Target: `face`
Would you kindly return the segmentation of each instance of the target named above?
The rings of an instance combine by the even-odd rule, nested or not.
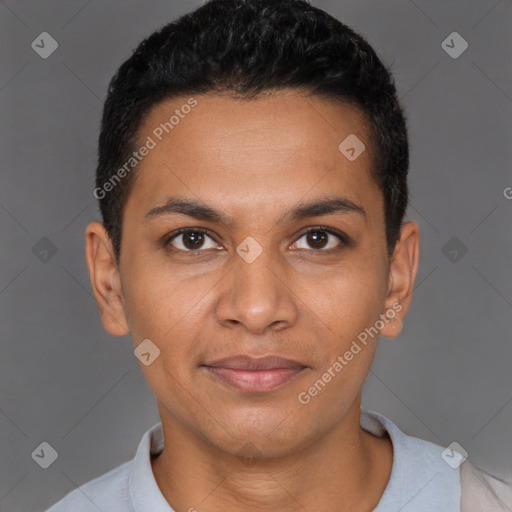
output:
[[[161,351],[159,356],[141,370],[157,398],[164,427],[184,429],[226,452],[237,454],[249,441],[265,454],[283,455],[318,439],[359,405],[361,389],[375,352],[377,337],[367,331],[376,325],[387,338],[399,333],[401,320],[382,322],[382,315],[391,309],[398,320],[406,311],[417,265],[415,226],[391,262],[387,256],[382,194],[370,177],[371,143],[367,124],[358,109],[290,91],[250,101],[237,101],[226,97],[197,95],[194,108],[183,109],[189,98],[163,102],[152,110],[139,130],[139,147],[151,139],[155,144],[137,165],[137,179],[124,209],[120,268],[115,267],[110,242],[98,222],[88,226],[87,259],[105,327],[115,335],[131,332],[135,346],[148,339]],[[338,147],[352,133],[366,146],[357,158]],[[179,109],[179,119],[167,133],[161,126]]]

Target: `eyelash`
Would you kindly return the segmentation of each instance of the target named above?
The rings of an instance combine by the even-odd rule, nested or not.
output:
[[[165,248],[171,246],[171,250],[176,251],[195,254],[199,254],[204,251],[204,249],[192,250],[185,250],[172,247],[171,242],[180,235],[192,232],[205,234],[211,238],[214,239],[210,234],[208,230],[203,228],[192,228],[188,227],[186,228],[181,228],[165,239],[164,244]],[[352,244],[348,236],[338,231],[326,226],[315,226],[317,227],[310,228],[303,232],[297,238],[294,243],[310,233],[315,232],[325,232],[338,238],[342,246],[350,247]],[[337,247],[325,250],[323,249],[312,249],[308,250],[318,253],[331,253],[334,251],[341,249],[338,245]]]

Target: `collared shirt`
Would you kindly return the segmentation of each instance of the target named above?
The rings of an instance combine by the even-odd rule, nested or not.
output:
[[[457,454],[438,445],[403,433],[391,420],[373,411],[361,410],[361,428],[376,436],[383,436],[387,431],[393,446],[393,463],[389,481],[375,512],[512,512],[512,487],[509,482],[495,477],[476,468],[467,460],[461,464],[457,464]],[[133,459],[90,481],[71,492],[45,512],[175,512],[160,491],[152,471],[151,456],[160,454],[164,447],[162,424],[158,423],[148,430],[143,436]]]

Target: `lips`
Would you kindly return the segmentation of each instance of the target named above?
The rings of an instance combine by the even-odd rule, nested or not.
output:
[[[303,372],[308,367],[298,362],[276,356],[268,356],[261,358],[255,358],[244,355],[239,355],[218,360],[202,365],[213,378],[227,385],[248,393],[266,392],[282,386]]]
[[[285,369],[295,369],[305,367],[305,365],[295,361],[275,356],[268,356],[261,358],[255,358],[244,355],[239,355],[217,360],[207,364],[204,366],[213,367],[219,367],[237,370],[262,370]]]

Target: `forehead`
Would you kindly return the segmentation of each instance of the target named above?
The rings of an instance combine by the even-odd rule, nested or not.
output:
[[[318,97],[307,97],[296,92],[282,92],[252,100],[238,100],[223,96],[206,95],[186,96],[164,101],[152,109],[142,123],[138,133],[137,148],[151,139],[153,147],[138,164],[136,185],[132,193],[137,199],[137,204],[153,207],[170,195],[199,199],[225,209],[249,211],[249,205],[254,206],[254,216],[262,208],[284,203],[291,204],[327,192],[331,194],[338,192],[356,203],[372,205],[379,201],[380,192],[371,178],[372,150],[368,125],[362,112],[351,105],[329,101]],[[359,140],[366,148],[353,161],[342,152],[345,140]]]
[[[248,100],[235,99],[226,95],[208,94],[176,98],[159,103],[149,111],[139,129],[138,136],[139,140],[151,135],[159,145],[174,145],[176,150],[182,149],[176,143],[187,140],[187,148],[193,146],[194,152],[207,152],[216,145],[221,145],[227,150],[257,151],[263,157],[262,146],[274,151],[294,149],[300,153],[305,151],[313,157],[321,145],[331,149],[337,149],[342,137],[352,134],[358,134],[370,150],[370,132],[366,117],[359,108],[346,103],[330,101],[316,96],[309,96],[293,91],[282,91]]]

